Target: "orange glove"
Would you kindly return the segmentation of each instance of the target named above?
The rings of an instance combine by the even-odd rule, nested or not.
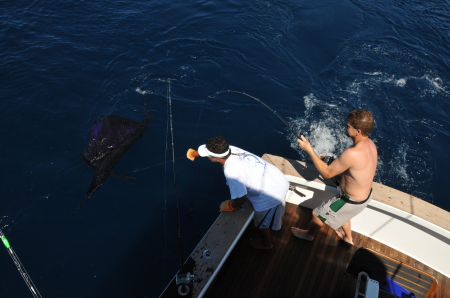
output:
[[[193,149],[189,149],[187,152],[187,158],[193,161],[194,161],[195,158],[199,156],[199,155],[197,151]]]
[[[232,205],[232,200],[225,200],[227,201],[223,201],[220,206],[220,212],[227,211],[233,211],[239,208],[234,208]]]

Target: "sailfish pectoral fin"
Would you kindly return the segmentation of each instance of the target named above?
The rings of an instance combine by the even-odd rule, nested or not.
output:
[[[97,166],[96,168],[84,155],[80,154],[78,156],[83,160],[88,167],[94,170],[97,170]]]
[[[112,171],[109,173],[113,176],[124,179],[137,179],[134,177],[123,174],[117,173]]]

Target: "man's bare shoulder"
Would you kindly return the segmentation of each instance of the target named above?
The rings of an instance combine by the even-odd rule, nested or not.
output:
[[[363,141],[365,142],[361,142],[361,146],[354,146],[356,147],[364,154],[368,154],[372,156],[377,156],[377,149],[375,143],[370,139],[368,138]]]
[[[340,157],[342,159],[353,158],[360,153],[361,150],[355,146],[351,146],[343,151]]]
[[[354,164],[359,160],[363,159],[369,153],[374,152],[375,155],[376,153],[376,147],[373,141],[367,138],[367,139],[363,140],[355,145],[350,147],[345,150],[344,151],[339,158],[344,162]]]
[[[352,146],[343,151],[341,155],[337,158],[338,163],[347,169],[353,166],[358,157],[359,154],[360,156],[359,150]]]
[[[377,156],[377,150],[375,145],[373,141],[367,138],[363,140],[354,146],[349,148],[348,149],[351,154],[351,158],[353,158],[355,162],[353,164],[356,168],[360,168],[362,166],[364,169],[367,165],[367,163],[371,164],[373,160],[376,164]]]
[[[360,152],[369,150],[376,149],[376,145],[375,144],[371,139],[367,138],[362,140],[353,146],[347,149],[354,149],[354,152]]]

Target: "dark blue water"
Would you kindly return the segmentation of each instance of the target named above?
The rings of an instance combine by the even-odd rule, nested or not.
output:
[[[371,135],[379,148],[380,160],[376,180],[449,210],[450,204],[443,186],[448,183],[450,102],[450,5],[448,1],[361,1],[110,1],[4,1],[0,4],[1,136],[2,193],[0,203],[1,227],[43,297],[157,297],[178,268],[175,199],[172,163],[164,164],[172,155],[167,124],[167,77],[172,79],[171,90],[177,185],[185,258],[217,216],[219,203],[229,195],[220,166],[205,160],[190,161],[183,157],[189,147],[195,148],[211,136],[222,134],[232,144],[260,155],[268,153],[296,159],[307,158],[297,148],[293,137],[279,119],[256,101],[243,95],[226,93],[207,99],[212,94],[227,89],[245,92],[262,100],[311,141],[317,152],[337,155],[350,144],[343,131],[348,112],[359,107],[374,112],[377,126]],[[90,126],[100,115],[115,114],[137,122],[143,119],[145,111],[137,86],[145,91],[152,113],[152,120],[143,137],[136,142],[115,168],[117,172],[136,176],[136,180],[109,179],[75,216],[71,216],[86,192],[93,174],[77,156],[86,146]],[[0,249],[0,284],[2,297],[32,297],[5,249]]]

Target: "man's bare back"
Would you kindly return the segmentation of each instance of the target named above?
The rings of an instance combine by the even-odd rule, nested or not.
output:
[[[347,158],[351,158],[352,165],[342,173],[340,184],[342,191],[356,201],[364,201],[369,195],[371,189],[377,166],[378,155],[376,147],[372,140],[365,138],[360,141],[355,145],[347,149],[338,159]]]
[[[301,148],[309,154],[318,170],[324,178],[332,178],[342,173],[340,184],[341,190],[356,201],[364,201],[369,196],[376,170],[378,157],[376,147],[372,140],[358,132],[355,133],[350,131],[351,127],[348,130],[354,142],[353,146],[347,149],[336,159],[329,165],[325,164],[315,153],[310,144],[302,135],[298,141]]]

